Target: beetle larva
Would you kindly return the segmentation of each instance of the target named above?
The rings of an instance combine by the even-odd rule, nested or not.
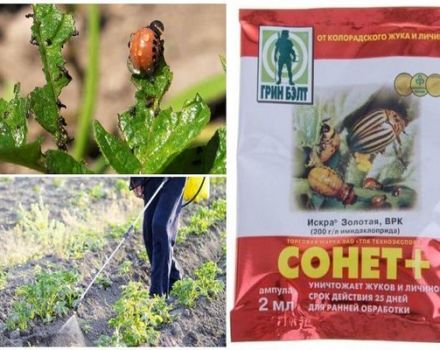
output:
[[[308,175],[308,181],[311,189],[317,193],[323,196],[327,197],[331,197],[339,199],[344,205],[353,204],[356,200],[356,196],[353,190],[353,186],[344,182],[342,178],[332,169],[328,167],[323,166],[319,166],[311,169]]]

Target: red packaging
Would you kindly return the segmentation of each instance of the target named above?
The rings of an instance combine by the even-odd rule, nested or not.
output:
[[[238,212],[235,305],[231,313],[232,341],[246,341],[335,338],[398,340],[439,342],[440,337],[440,186],[438,182],[440,138],[440,8],[374,8],[370,9],[246,10],[240,11],[241,33],[241,69],[240,124],[238,162]]]

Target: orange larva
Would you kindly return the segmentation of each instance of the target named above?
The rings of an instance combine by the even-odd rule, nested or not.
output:
[[[155,69],[163,54],[163,40],[160,39],[164,29],[162,22],[155,20],[149,26],[138,29],[136,32],[131,34],[129,45],[128,69],[134,74],[151,74]]]
[[[356,200],[356,196],[353,190],[353,186],[345,183],[339,175],[332,169],[328,167],[323,166],[319,166],[311,169],[308,175],[308,181],[311,189],[317,193],[323,196],[327,197],[331,197],[339,199],[344,205],[353,204]]]

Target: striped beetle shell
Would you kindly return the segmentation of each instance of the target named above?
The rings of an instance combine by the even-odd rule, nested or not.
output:
[[[351,151],[366,154],[370,154],[382,152],[385,148],[395,140],[400,143],[400,135],[404,130],[406,123],[405,119],[396,112],[389,109],[379,109],[365,115],[355,122],[353,126],[349,130],[347,138],[348,145]]]

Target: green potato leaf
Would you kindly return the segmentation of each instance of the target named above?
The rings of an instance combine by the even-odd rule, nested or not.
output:
[[[207,160],[209,164],[209,159],[212,159],[212,165],[208,173],[221,175],[222,174],[226,174],[226,128],[220,128],[214,135],[209,142],[207,146]]]
[[[27,98],[20,97],[20,87],[18,83],[14,88],[15,97],[8,102],[0,98],[0,148],[8,148],[19,147],[25,144],[27,133],[27,121],[28,107],[29,103]]]
[[[32,143],[28,144],[24,144],[16,147],[12,147],[0,148],[0,161],[8,162],[13,163],[27,167],[41,172],[45,172],[46,168],[45,170],[43,159],[43,155],[41,151],[41,147],[42,139],[38,139],[38,140]]]
[[[71,156],[63,151],[55,150],[49,150],[46,154],[46,160],[47,172],[51,174],[88,174],[92,173],[85,165],[81,163],[76,160]]]
[[[195,137],[199,134],[209,121],[210,117],[210,112],[209,108],[200,96],[196,95],[194,99],[185,102],[180,112],[173,112],[171,108],[160,111],[156,117],[151,108],[146,107],[144,103],[138,101],[135,108],[128,112],[123,113],[119,117],[119,126],[126,140],[126,144],[133,152],[141,166],[141,173],[161,173],[169,163],[188,146]],[[101,146],[102,142],[98,141]]]
[[[134,150],[137,157],[142,164],[142,169],[144,173],[158,173],[162,171],[166,165],[188,146],[191,141],[199,134],[209,121],[210,117],[210,110],[198,94],[194,99],[186,102],[180,112],[174,112],[170,109],[162,110],[154,120],[151,127],[148,136],[148,143],[143,147]]]
[[[44,87],[40,88],[38,87],[33,90],[30,95],[31,107],[36,119],[40,124],[43,128],[56,137],[57,141],[62,138],[62,132],[60,128],[61,127],[58,122],[59,114],[58,106],[56,104],[53,99],[53,94],[49,85],[45,85]]]
[[[148,141],[147,133],[148,134],[154,119],[154,114],[153,110],[146,107],[145,103],[141,102],[138,102],[133,110],[124,113],[119,116],[119,126],[127,142],[131,149],[137,149],[145,147]]]
[[[162,59],[157,66],[155,73],[149,76],[133,74],[131,78],[132,82],[136,88],[136,99],[139,101],[147,102],[151,103],[152,107],[155,111],[158,110],[161,101],[164,95],[168,90],[170,86],[172,79],[173,75],[169,66]]]
[[[101,151],[110,165],[119,173],[126,174],[134,174],[139,173],[141,165],[130,149],[128,143],[107,132],[98,121],[93,124],[94,130],[95,138]]]
[[[76,32],[74,20],[72,15],[61,12],[55,5],[49,4],[38,4],[33,6],[34,12],[34,19],[32,27],[32,38],[37,42],[44,69],[44,73],[48,84],[53,91],[54,95],[58,96],[63,88],[70,82],[69,75],[64,71],[65,62],[61,52],[63,46]]]
[[[6,101],[0,98],[0,161],[9,162],[28,167],[35,170],[44,171],[44,168],[41,149],[41,139],[29,144],[26,143],[27,135],[27,119],[29,108],[29,99],[20,96],[20,87],[18,83],[14,88],[14,96],[10,101]]]

